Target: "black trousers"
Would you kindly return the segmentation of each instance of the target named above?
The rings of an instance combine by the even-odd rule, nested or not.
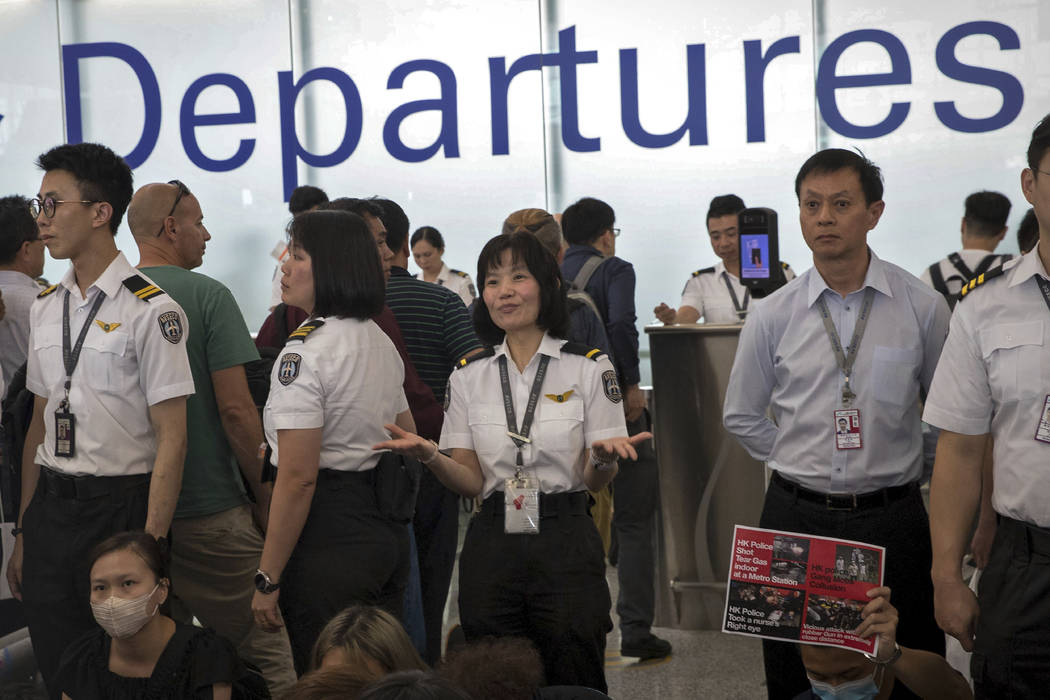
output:
[[[935,622],[930,571],[932,560],[928,518],[918,487],[913,489],[908,495],[880,506],[854,511],[830,510],[824,505],[798,499],[773,480],[768,488],[759,527],[858,541],[886,547],[884,582],[892,589],[891,601],[899,612],[898,642],[903,646],[944,654],[944,635]],[[770,699],[793,698],[811,688],[795,643],[763,640],[763,654],[768,694]],[[891,698],[916,697],[898,682]]]
[[[442,619],[450,588],[457,548],[459,508],[459,497],[440,483],[430,470],[424,469],[422,476],[412,526],[415,534],[419,567],[427,650],[425,661],[432,666],[442,657]]]
[[[654,527],[659,495],[658,471],[655,453],[649,441],[638,447],[639,460],[621,460],[618,474],[613,483],[614,514],[612,524],[618,546],[617,569],[619,589],[616,607],[620,620],[621,636],[624,643],[641,640],[649,635],[655,614],[654,560]],[[628,425],[631,435],[647,429],[647,417]]]
[[[407,526],[385,518],[379,513],[374,492],[374,470],[362,472],[343,472],[321,469],[307,520],[281,579],[279,603],[289,636],[297,673],[302,674],[309,670],[311,650],[325,624],[336,614],[348,606],[356,603],[381,607],[400,619],[409,571],[409,542]]]
[[[41,467],[40,480],[23,517],[23,570],[22,587],[24,607],[37,665],[48,687],[48,696],[58,699],[62,690],[54,686],[54,676],[63,652],[68,644],[88,631],[97,628],[90,606],[89,553],[94,546],[112,534],[130,530],[141,530],[145,526],[149,493],[149,476],[119,477],[66,477]]]
[[[980,612],[976,630],[976,647],[971,659],[971,671],[977,698],[1001,699],[1046,697],[1050,676],[1050,531],[1007,518],[1000,518],[989,562],[978,584]]]
[[[605,692],[607,688],[604,671],[606,634],[612,629],[610,614],[611,601],[606,581],[602,541],[587,511],[586,492],[559,494],[548,499],[554,512],[541,519],[539,535],[505,534],[502,513],[503,492],[494,493],[470,522],[461,554],[459,604],[462,627],[468,642],[487,637],[521,636],[532,640],[543,660],[547,685],[581,685]]]

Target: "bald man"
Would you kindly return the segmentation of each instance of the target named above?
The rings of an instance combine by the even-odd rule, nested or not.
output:
[[[270,492],[261,482],[261,461],[258,449],[263,440],[260,420],[248,388],[244,365],[260,358],[231,292],[216,280],[189,270],[201,265],[210,238],[199,201],[182,182],[148,184],[137,191],[130,204],[128,222],[140,252],[139,268],[184,307],[190,328],[187,350],[197,393],[187,402],[187,449],[183,481],[172,525],[171,576],[177,599],[173,605],[174,615],[187,623],[192,615],[236,644],[241,657],[260,667],[274,697],[284,694],[296,681],[287,633],[269,634],[256,629],[250,607],[261,552]]]

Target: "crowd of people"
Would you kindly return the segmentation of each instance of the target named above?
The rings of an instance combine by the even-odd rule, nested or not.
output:
[[[444,265],[445,238],[431,226],[414,231],[398,203],[378,197],[332,199],[312,186],[294,192],[271,313],[253,342],[233,295],[220,282],[198,273],[210,237],[200,199],[180,180],[133,188],[131,168],[105,145],[71,143],[41,154],[42,181],[36,197],[0,199],[0,284],[5,305],[2,376],[8,399],[29,396],[9,584],[23,606],[39,668],[51,697],[319,697],[339,686],[346,697],[513,697],[499,670],[517,666],[513,692],[552,698],[558,685],[606,691],[605,646],[612,626],[600,503],[612,501],[623,656],[668,657],[671,645],[653,634],[653,519],[658,494],[650,420],[640,382],[634,268],[615,253],[619,231],[611,205],[587,196],[555,216],[539,208],[513,211],[480,252],[475,278]],[[784,264],[778,292],[755,300],[740,280],[737,195],[715,197],[706,218],[719,264],[691,275],[677,310],[662,303],[654,312],[663,323],[743,323],[724,407],[724,427],[773,471],[759,526],[885,546],[885,587],[841,624],[882,639],[871,684],[882,698],[894,683],[929,698],[915,673],[956,678],[943,662],[945,631],[971,649],[977,695],[1035,694],[1050,674],[1045,632],[1050,524],[1044,504],[1050,440],[1050,233],[1050,116],[1035,126],[1020,184],[1035,213],[1022,225],[1032,249],[1016,259],[995,254],[1011,206],[1003,194],[979,192],[966,199],[961,249],[929,267],[921,280],[876,255],[866,241],[885,208],[881,170],[863,155],[838,148],[820,151],[804,162],[795,179],[803,237],[813,253],[813,267],[797,276]],[[787,642],[767,640],[763,652],[770,698],[836,689],[834,662]],[[460,497],[476,501],[460,557],[459,610],[467,648],[443,659],[441,626],[455,561]],[[961,579],[959,563],[968,547],[986,568],[978,601]],[[39,287],[44,250],[72,265],[57,284]],[[125,214],[140,257],[134,267],[113,241]],[[936,441],[929,517],[918,489],[929,475]],[[843,560],[851,579],[869,580],[868,563]],[[772,613],[784,607],[770,587]],[[423,272],[408,273],[410,255]]]

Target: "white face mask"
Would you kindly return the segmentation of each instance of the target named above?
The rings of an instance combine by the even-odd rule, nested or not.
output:
[[[157,612],[159,605],[154,606],[152,612],[149,611],[152,596],[159,587],[159,582],[151,592],[139,597],[131,599],[125,599],[112,596],[100,603],[91,602],[92,612],[99,625],[113,638],[123,639],[131,636],[138,632]]]
[[[873,700],[879,694],[879,688],[875,681],[874,674],[864,678],[835,685],[810,678],[810,682],[815,695],[822,700]]]

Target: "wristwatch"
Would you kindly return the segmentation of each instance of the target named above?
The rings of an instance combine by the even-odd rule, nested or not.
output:
[[[870,660],[880,666],[889,666],[895,663],[902,655],[902,649],[896,641],[894,643],[894,651],[888,659],[884,661],[879,661],[876,655],[865,653],[863,655]]]
[[[258,569],[254,579],[255,586],[258,591],[264,594],[270,594],[278,590],[281,584],[272,581],[270,577],[265,571]]]

